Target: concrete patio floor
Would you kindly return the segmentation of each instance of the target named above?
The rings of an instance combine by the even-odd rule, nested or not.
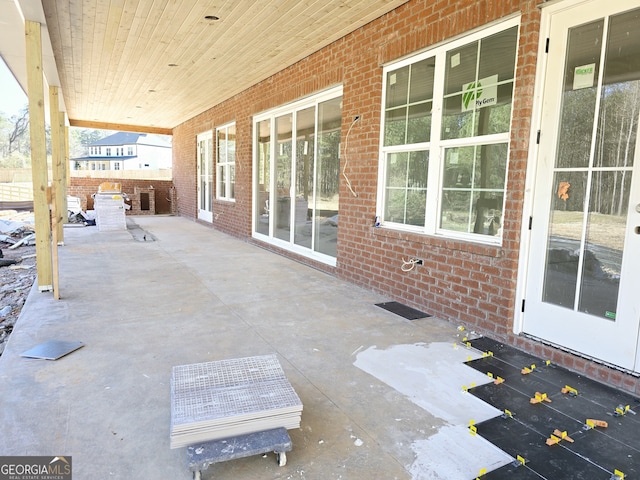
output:
[[[470,419],[479,422],[501,413],[462,390],[463,385],[488,383],[489,378],[462,363],[480,355],[459,345],[464,334],[455,325],[432,317],[411,322],[375,306],[386,298],[184,218],[157,216],[131,219],[155,241],[145,241],[131,231],[101,232],[95,227],[65,228],[65,246],[60,247],[60,301],[33,288],[0,361],[0,455],[71,455],[75,479],[190,479],[185,463],[185,449],[169,449],[171,367],[178,365],[275,353],[304,406],[301,428],[289,431],[293,444],[286,466],[279,468],[273,454],[215,464],[203,473],[203,479],[473,479],[485,468],[489,471],[512,460],[504,453],[467,429]],[[19,354],[48,340],[79,340],[86,346],[56,361],[23,358]]]

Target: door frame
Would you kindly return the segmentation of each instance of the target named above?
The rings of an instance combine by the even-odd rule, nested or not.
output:
[[[197,212],[196,212],[198,220],[202,220],[211,223],[213,222],[213,202],[214,176],[215,162],[213,156],[214,153],[213,130],[209,130],[197,134],[196,139],[196,196],[197,200],[196,204]],[[210,174],[211,178],[211,182],[209,182],[209,193],[210,210],[208,211],[201,208],[201,170],[202,160],[200,156],[200,142],[210,140],[211,140],[211,164],[210,166],[211,170]]]
[[[539,132],[542,128],[545,100],[545,85],[548,72],[547,65],[549,60],[546,53],[547,41],[551,33],[552,19],[559,13],[579,7],[592,8],[598,0],[565,0],[541,6],[541,15],[532,111],[524,195],[520,235],[521,240],[518,261],[518,268],[514,314],[513,329],[513,334],[524,334],[532,338],[565,350],[590,358],[588,352],[580,353],[561,345],[526,334],[524,327],[525,323],[524,311],[528,282],[538,280],[531,278],[530,258],[532,246],[532,233],[530,229],[530,222],[533,217],[535,204],[537,172],[541,162],[540,156],[541,148],[537,141]],[[640,371],[640,347],[638,347],[635,356],[635,370]],[[546,134],[557,135],[557,132],[546,133]],[[612,365],[619,368],[626,368]]]

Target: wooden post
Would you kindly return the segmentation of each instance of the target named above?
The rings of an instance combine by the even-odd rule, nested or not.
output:
[[[61,132],[61,143],[63,174],[62,176],[63,180],[63,212],[68,212],[68,207],[67,196],[70,183],[70,173],[69,152],[68,127],[66,127],[66,113],[61,111],[59,116]],[[64,214],[62,222],[63,224],[68,223],[68,214]],[[61,240],[64,241],[64,236]]]
[[[54,300],[60,300],[59,283],[59,273],[58,250],[59,241],[58,236],[58,227],[62,228],[59,215],[56,211],[56,206],[57,198],[56,197],[57,193],[55,189],[52,189],[52,197],[51,202],[53,206],[52,225],[52,279]]]
[[[42,61],[41,25],[37,22],[25,20],[25,29],[29,111],[33,193],[36,240],[36,252],[38,287],[40,291],[51,291],[52,284],[51,230],[50,225],[49,208],[47,199],[48,177],[46,150],[44,96]]]
[[[62,125],[64,125],[64,162],[66,170],[65,169],[66,175],[65,174],[66,181],[64,189],[65,192],[69,192],[69,188],[71,185],[71,165],[69,162],[69,127],[67,127],[66,120],[67,116],[64,112],[60,115],[62,118]],[[65,203],[65,207],[68,211],[67,200],[66,194],[64,198]]]
[[[53,180],[52,185],[53,194],[52,203],[52,209],[53,221],[52,228],[56,227],[55,238],[55,246],[64,244],[63,223],[63,219],[66,214],[63,200],[67,197],[64,188],[64,180],[65,178],[63,160],[64,159],[62,130],[60,124],[60,118],[58,88],[57,86],[49,86],[50,112],[51,142]]]

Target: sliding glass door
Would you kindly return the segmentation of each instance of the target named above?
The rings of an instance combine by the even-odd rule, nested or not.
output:
[[[321,95],[257,117],[254,126],[254,236],[263,240],[304,255],[311,256],[333,265],[337,254],[337,236],[339,201],[340,162],[339,157],[342,113],[341,102],[341,89],[335,89]]]

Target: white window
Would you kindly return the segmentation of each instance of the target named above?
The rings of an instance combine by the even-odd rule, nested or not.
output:
[[[502,213],[504,204],[512,103],[519,21],[515,19],[384,68],[382,128],[378,205],[378,214],[384,227],[498,244],[501,240]]]
[[[236,139],[236,130],[235,123],[216,128],[216,143],[217,147],[216,160],[216,198],[226,200],[234,200],[235,196],[235,173]]]
[[[128,146],[127,148],[128,154],[128,156],[133,156],[134,154],[134,150],[132,146]]]
[[[120,170],[120,162],[115,162],[114,165],[114,170]]]
[[[111,156],[111,149],[110,147],[106,147],[106,156]]]

